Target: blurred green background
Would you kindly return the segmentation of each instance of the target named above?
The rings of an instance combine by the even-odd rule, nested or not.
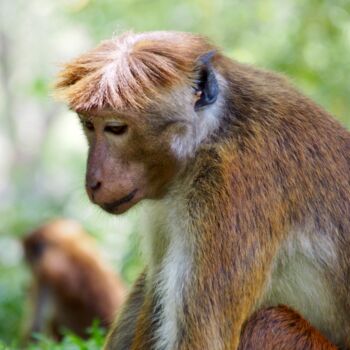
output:
[[[32,229],[50,218],[61,216],[78,219],[91,234],[95,236],[105,255],[128,283],[132,282],[143,264],[137,249],[138,208],[121,217],[111,217],[89,203],[83,189],[86,146],[77,118],[63,106],[55,102],[49,95],[59,64],[90,48],[103,39],[130,29],[137,31],[166,29],[198,32],[206,35],[223,48],[228,55],[241,61],[278,71],[289,76],[294,84],[328,110],[346,125],[350,126],[350,0],[267,0],[261,1],[215,0],[39,0],[0,0],[0,340],[5,344],[16,344],[23,327],[23,318],[26,313],[25,295],[30,275],[23,265],[21,249],[17,239]],[[94,345],[79,344],[71,349],[92,349]]]

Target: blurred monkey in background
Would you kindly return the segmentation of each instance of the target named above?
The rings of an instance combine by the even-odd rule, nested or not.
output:
[[[124,299],[125,289],[121,281],[113,270],[100,256],[94,241],[83,229],[78,223],[71,220],[59,219],[45,224],[26,236],[23,240],[25,259],[32,272],[33,278],[30,294],[32,311],[27,338],[28,340],[33,332],[47,332],[57,339],[61,338],[63,329],[70,330],[82,337],[87,337],[86,329],[92,325],[93,320],[97,319],[103,327],[109,327]]]

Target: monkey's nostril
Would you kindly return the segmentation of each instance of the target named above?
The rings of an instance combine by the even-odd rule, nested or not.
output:
[[[92,191],[96,191],[101,187],[102,183],[99,181],[93,181],[89,183],[88,186]]]

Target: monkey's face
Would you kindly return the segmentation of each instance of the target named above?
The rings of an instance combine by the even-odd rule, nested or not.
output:
[[[72,270],[71,265],[72,256],[79,251],[76,246],[86,252],[93,246],[89,240],[88,236],[79,224],[74,221],[65,219],[55,219],[41,226],[24,237],[22,241],[22,245],[25,259],[35,275],[47,280],[51,280],[56,279]]]
[[[86,189],[90,200],[110,213],[119,214],[124,212],[144,198],[160,198],[166,193],[168,186],[181,168],[183,162],[172,149],[173,136],[182,132],[183,124],[150,115],[146,116],[123,114],[108,110],[97,110],[79,114],[82,124],[88,140],[89,148],[86,176]]]
[[[95,69],[95,64],[99,65],[104,52],[85,63],[90,67],[86,71],[87,79],[81,79],[82,64],[78,59],[77,68],[67,68],[67,83],[72,92],[70,105],[78,112],[88,140],[89,148],[86,176],[86,190],[91,200],[110,213],[119,214],[124,212],[144,198],[161,198],[168,190],[172,182],[182,169],[186,168],[200,143],[218,126],[217,118],[219,86],[211,62],[215,52],[211,50],[193,61],[193,56],[188,65],[175,54],[174,61],[165,54],[160,54],[161,50],[155,50],[152,61],[148,53],[141,50],[143,61],[135,51],[132,58],[121,60],[128,65],[122,68],[119,58],[124,55],[128,55],[127,50],[118,55],[113,52],[112,67],[109,58],[104,68],[96,71],[90,76],[88,72]],[[180,79],[174,75],[174,84],[168,82],[170,72],[162,66],[173,68],[172,74],[184,65],[187,69],[186,78]],[[88,102],[74,104],[72,100],[89,97]],[[136,90],[143,98],[137,99]],[[160,59],[159,68],[154,62]],[[93,88],[94,92],[88,93],[89,88]],[[94,99],[104,103],[93,103]],[[109,85],[107,89],[98,90]]]

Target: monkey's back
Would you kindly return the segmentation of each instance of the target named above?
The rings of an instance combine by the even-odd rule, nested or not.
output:
[[[274,259],[271,278],[267,281],[266,290],[259,306],[285,304],[293,307],[335,343],[344,346],[350,344],[350,133],[320,107],[297,91],[283,77],[236,63],[226,62],[232,66],[227,77],[230,103],[227,107],[224,125],[220,131],[227,139],[225,148],[220,145],[220,151],[215,160],[224,179],[229,179],[233,202],[237,198],[244,202],[242,206],[249,209],[249,214],[258,227],[260,221],[266,220],[272,231],[261,234],[282,234],[285,238],[284,242],[278,249],[279,253]],[[279,233],[273,232],[274,221],[279,221]],[[244,224],[244,213],[240,225]],[[239,188],[244,188],[243,194]]]

